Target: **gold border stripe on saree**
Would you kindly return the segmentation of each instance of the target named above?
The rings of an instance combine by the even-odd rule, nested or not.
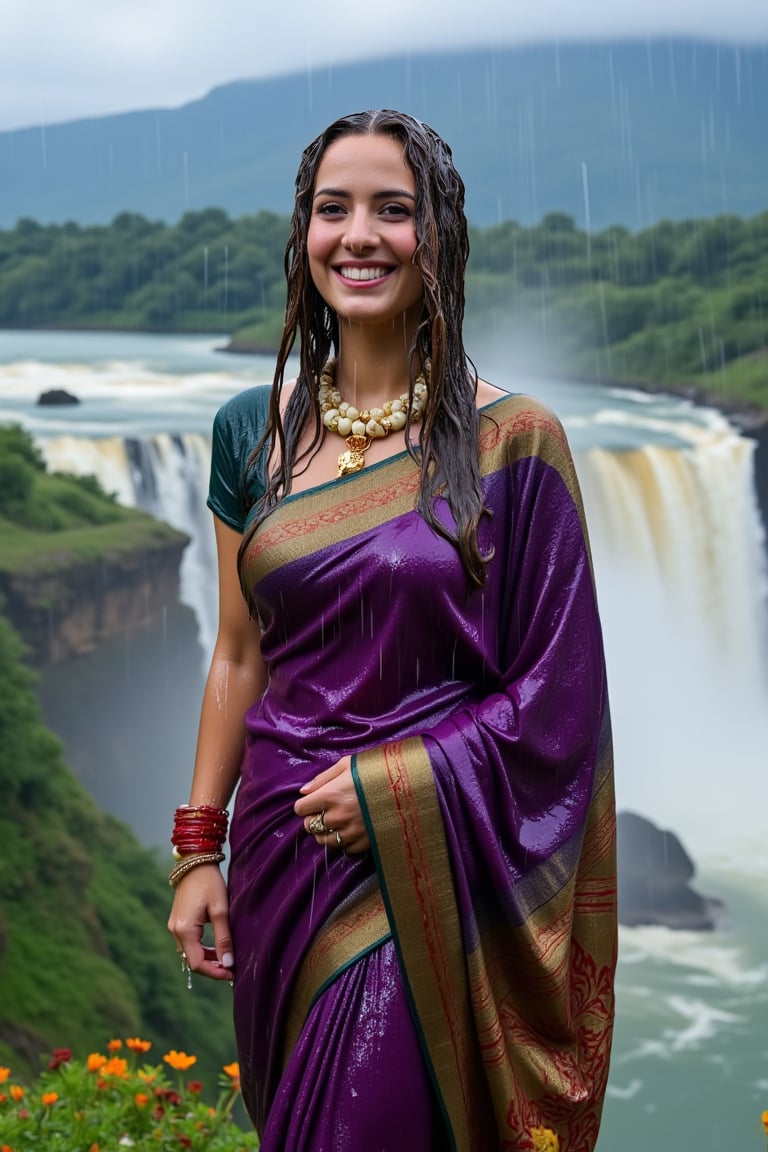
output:
[[[259,529],[249,547],[246,562],[251,583],[255,584],[277,567],[370,530],[386,521],[411,512],[417,507],[419,488],[419,467],[408,454],[403,452],[350,476],[292,495],[281,501]],[[583,519],[578,488],[574,481],[570,452],[562,427],[552,411],[528,396],[508,395],[484,409],[480,435],[480,473],[486,476],[514,461],[535,455],[558,471],[567,485]]]
[[[303,961],[292,993],[290,1007],[286,1022],[282,1064],[284,1069],[298,1039],[309,1011],[319,996],[346,968],[391,937],[390,926],[378,884],[373,884],[363,895],[330,919],[317,934]]]
[[[382,890],[404,974],[404,979],[434,1083],[457,1152],[483,1148],[483,1136],[472,1127],[489,1107],[473,1045],[474,1032],[462,938],[445,835],[431,765],[423,743],[418,737],[362,752],[353,761],[353,770],[371,838]]]

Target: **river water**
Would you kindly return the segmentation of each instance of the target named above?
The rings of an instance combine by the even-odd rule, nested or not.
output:
[[[724,901],[727,911],[714,933],[678,933],[657,927],[621,931],[616,1044],[599,1152],[737,1151],[764,1147],[760,1113],[768,1104],[768,844],[766,839],[768,716],[765,543],[753,486],[754,447],[720,413],[677,399],[554,381],[520,382],[501,359],[489,364],[476,355],[484,376],[511,390],[532,390],[558,412],[571,440],[587,508],[607,649],[615,737],[619,808],[633,810],[678,833],[698,863],[697,888]],[[194,698],[215,630],[215,569],[210,517],[205,508],[211,418],[218,404],[235,391],[270,378],[269,359],[223,356],[215,338],[104,334],[0,332],[0,421],[19,420],[36,436],[51,467],[93,473],[124,502],[142,506],[191,534],[181,573],[181,598],[193,610],[198,636],[190,696]],[[185,754],[161,773],[143,748],[125,782],[105,771],[84,781],[102,805],[126,820],[147,843],[160,843],[167,812],[187,790],[196,698],[184,709]],[[41,390],[65,387],[83,401],[77,408],[40,408],[35,403]],[[83,662],[83,679],[114,674],[92,659]],[[167,712],[167,725],[181,723]]]

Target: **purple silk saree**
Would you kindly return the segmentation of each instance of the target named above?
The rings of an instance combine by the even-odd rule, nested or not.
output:
[[[235,1018],[244,1095],[267,1152],[407,1152],[533,1150],[536,1128],[556,1132],[561,1152],[590,1152],[596,1141],[608,1069],[615,960],[615,863],[611,744],[601,636],[580,498],[564,433],[550,411],[527,398],[513,395],[483,410],[481,459],[486,505],[493,514],[481,523],[481,549],[494,552],[485,587],[469,596],[458,551],[429,528],[415,510],[419,472],[407,453],[284,500],[260,527],[245,558],[248,580],[261,623],[270,686],[246,717],[246,748],[231,834],[230,897],[236,963]],[[353,755],[353,773],[374,849],[362,858],[320,848],[292,812],[301,785],[346,754]]]

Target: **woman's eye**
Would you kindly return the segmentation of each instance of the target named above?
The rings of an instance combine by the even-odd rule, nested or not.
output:
[[[410,211],[405,205],[397,203],[386,204],[382,210],[382,214],[396,216],[410,216]]]
[[[337,203],[329,202],[320,205],[317,209],[318,214],[329,215],[341,215],[344,211],[343,206]]]

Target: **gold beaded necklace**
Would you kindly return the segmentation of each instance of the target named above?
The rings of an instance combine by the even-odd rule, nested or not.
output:
[[[336,359],[331,359],[326,364],[321,373],[318,397],[323,425],[331,431],[336,432],[346,440],[347,449],[338,456],[338,478],[361,470],[365,465],[365,453],[374,439],[385,437],[392,431],[398,431],[404,428],[407,420],[409,405],[409,395],[405,393],[395,400],[388,401],[380,408],[360,410],[343,400],[335,385]],[[428,397],[429,361],[414,383],[414,395],[410,410],[411,420],[415,422],[421,419]]]

